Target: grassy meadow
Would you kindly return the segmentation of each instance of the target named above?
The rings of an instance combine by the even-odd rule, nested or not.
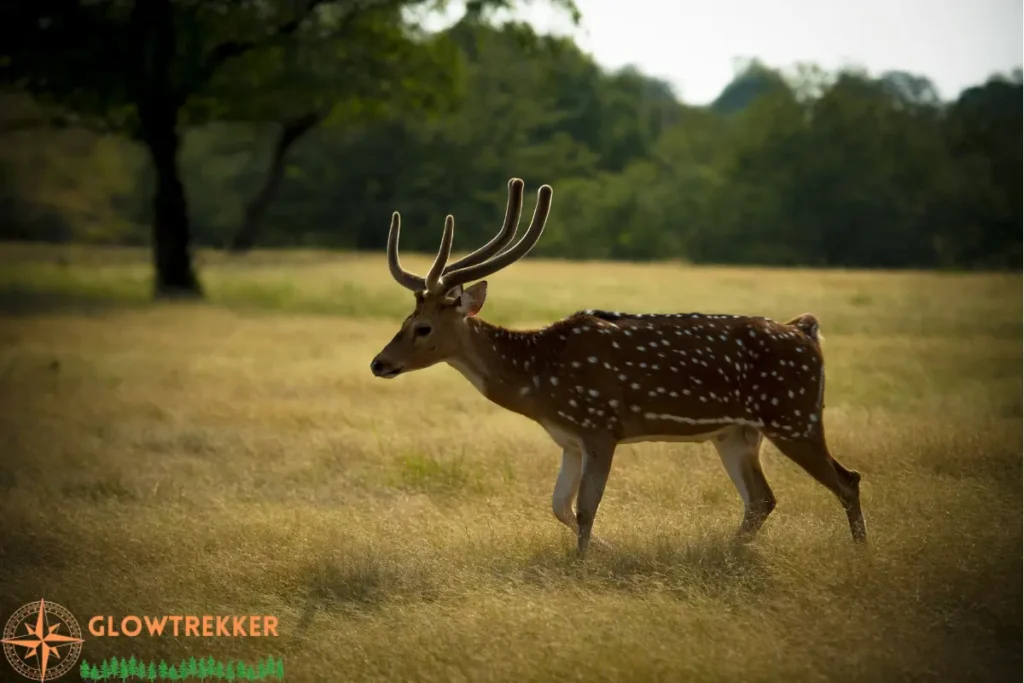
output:
[[[280,619],[279,639],[120,638],[88,640],[84,658],[283,657],[288,681],[1020,681],[1022,645],[1022,281],[1020,275],[885,273],[526,261],[492,278],[483,318],[515,326],[539,325],[588,307],[639,311],[745,313],[787,318],[809,310],[821,319],[827,364],[826,427],[835,457],[859,472],[870,547],[857,553],[838,501],[767,443],[761,456],[779,506],[754,544],[731,544],[743,507],[711,444],[643,444],[620,447],[594,530],[614,547],[594,547],[584,563],[574,561],[574,539],[549,510],[561,453],[539,426],[489,403],[446,365],[386,381],[373,379],[367,365],[411,308],[413,297],[390,279],[383,255],[259,252],[242,259],[200,254],[206,303],[150,304],[148,255],[142,250],[7,245],[0,254],[0,622],[21,604],[46,597],[84,619],[93,614],[272,614]],[[404,265],[425,271],[427,260],[409,255]],[[15,676],[0,660],[0,680]]]

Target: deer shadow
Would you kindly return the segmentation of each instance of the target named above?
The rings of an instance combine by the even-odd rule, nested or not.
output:
[[[769,565],[755,543],[744,543],[726,535],[718,536],[709,534],[685,540],[668,536],[649,538],[637,543],[616,543],[606,546],[592,544],[585,558],[580,558],[573,547],[560,546],[543,548],[532,554],[519,569],[519,578],[526,583],[540,587],[553,587],[571,581],[594,590],[639,593],[655,590],[676,596],[681,599],[698,594],[706,596],[762,593],[770,588],[772,577]]]

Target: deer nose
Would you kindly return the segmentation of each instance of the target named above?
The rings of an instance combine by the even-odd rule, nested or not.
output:
[[[371,361],[370,366],[371,372],[376,376],[380,376],[384,371],[385,365],[379,358],[375,358]]]

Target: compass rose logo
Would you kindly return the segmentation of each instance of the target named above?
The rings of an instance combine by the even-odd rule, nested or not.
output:
[[[30,680],[43,682],[54,680],[68,672],[76,663],[81,653],[83,638],[78,623],[69,611],[56,603],[48,603],[41,599],[37,602],[27,604],[16,611],[6,623],[0,641],[7,659],[16,671]]]

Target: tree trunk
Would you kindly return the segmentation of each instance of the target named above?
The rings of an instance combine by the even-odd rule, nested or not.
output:
[[[190,247],[190,229],[184,188],[180,180],[179,163],[180,140],[178,130],[179,113],[187,98],[187,93],[177,91],[173,85],[172,75],[177,46],[177,32],[171,0],[136,0],[131,12],[131,34],[138,50],[136,69],[130,83],[138,111],[140,127],[139,134],[151,157],[156,178],[153,206],[152,242],[155,273],[154,294],[155,298],[199,298],[202,292],[192,266]]]
[[[267,210],[277,194],[283,178],[286,155],[291,146],[323,119],[320,114],[310,113],[288,120],[283,124],[278,136],[269,168],[263,184],[246,207],[242,224],[231,240],[227,250],[236,253],[243,253],[251,249],[256,243]]]
[[[155,298],[198,298],[202,296],[202,291],[192,265],[190,246],[191,235],[185,195],[180,176],[178,161],[180,141],[176,127],[177,112],[157,116],[161,124],[150,127],[146,142],[155,169],[156,183],[153,204],[154,213],[152,231],[155,274],[154,293]]]

